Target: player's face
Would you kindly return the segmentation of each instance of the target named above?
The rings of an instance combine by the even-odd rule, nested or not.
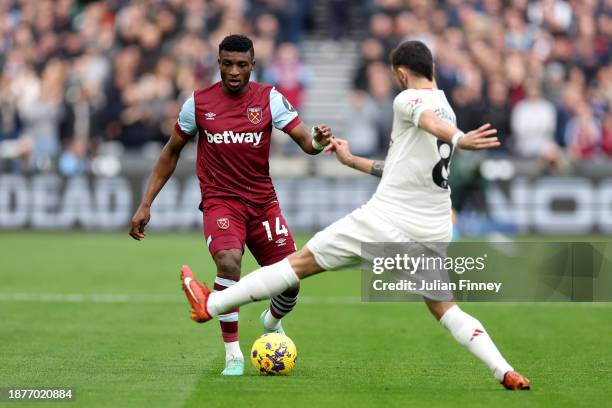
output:
[[[219,65],[221,78],[225,89],[230,93],[235,94],[241,94],[246,91],[255,62],[250,53],[251,52],[233,52],[222,50],[219,55],[218,61]]]

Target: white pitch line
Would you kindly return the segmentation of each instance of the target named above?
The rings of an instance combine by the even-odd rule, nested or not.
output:
[[[70,294],[58,293],[14,293],[0,292],[0,302],[36,302],[59,303],[112,303],[116,304],[129,303],[150,303],[181,304],[185,302],[184,296],[178,295],[150,294],[84,294],[74,293]],[[596,302],[592,303],[584,302],[580,303],[566,302],[487,302],[483,303],[473,302],[475,304],[500,307],[509,306],[532,306],[536,304],[540,307],[550,307],[554,308],[565,307],[606,308],[612,308],[612,302]],[[360,297],[352,296],[301,296],[297,299],[300,304],[327,305],[362,304]]]
[[[184,297],[179,295],[147,294],[84,294],[74,293],[70,294],[54,293],[4,293],[0,292],[0,302],[39,302],[62,303],[175,303],[177,304],[186,302]],[[300,296],[298,302],[304,304],[357,304],[361,303],[360,298],[351,296],[339,297],[332,296],[328,297]]]

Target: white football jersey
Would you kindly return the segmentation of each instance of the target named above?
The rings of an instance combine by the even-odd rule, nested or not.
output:
[[[395,98],[393,106],[394,116],[390,145],[385,162],[383,175],[378,188],[366,207],[404,232],[415,241],[450,241],[452,229],[450,189],[448,182],[448,176],[451,157],[453,152],[452,145],[444,142],[417,126],[422,112],[427,109],[434,111],[438,117],[456,126],[456,117],[443,91],[434,89],[409,89],[403,91]]]

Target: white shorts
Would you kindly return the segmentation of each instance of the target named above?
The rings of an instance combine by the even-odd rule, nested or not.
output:
[[[313,254],[318,265],[327,270],[337,269],[361,262],[361,245],[365,242],[411,242],[412,239],[389,223],[382,220],[370,210],[364,207],[360,207],[344,217],[333,223],[318,233],[305,244]]]
[[[407,243],[412,242],[414,246],[408,250],[418,251],[414,254],[421,254],[424,249],[429,248],[431,254],[438,255],[446,251],[446,243],[431,242],[427,243],[417,243],[405,233],[373,213],[373,211],[365,207],[361,207],[316,234],[306,245],[313,254],[318,265],[326,270],[332,270],[358,264],[362,261],[372,261],[375,256],[381,256],[368,253],[362,253],[362,243]],[[425,271],[420,270],[412,275],[406,276],[403,272],[394,278],[399,279],[409,278],[415,282],[437,280],[450,281],[446,270]],[[448,301],[453,299],[452,291],[435,289],[437,290],[416,290],[411,292],[433,300],[442,301]]]

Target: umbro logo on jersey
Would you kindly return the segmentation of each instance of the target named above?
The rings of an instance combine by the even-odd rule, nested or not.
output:
[[[204,115],[206,118],[206,120],[214,120],[216,116],[216,114],[212,112],[208,112]]]
[[[263,136],[263,132],[241,132],[241,133],[230,131],[225,131],[222,133],[211,133],[206,130],[204,130],[208,143],[222,144],[245,143],[252,143],[255,147],[259,144]]]

